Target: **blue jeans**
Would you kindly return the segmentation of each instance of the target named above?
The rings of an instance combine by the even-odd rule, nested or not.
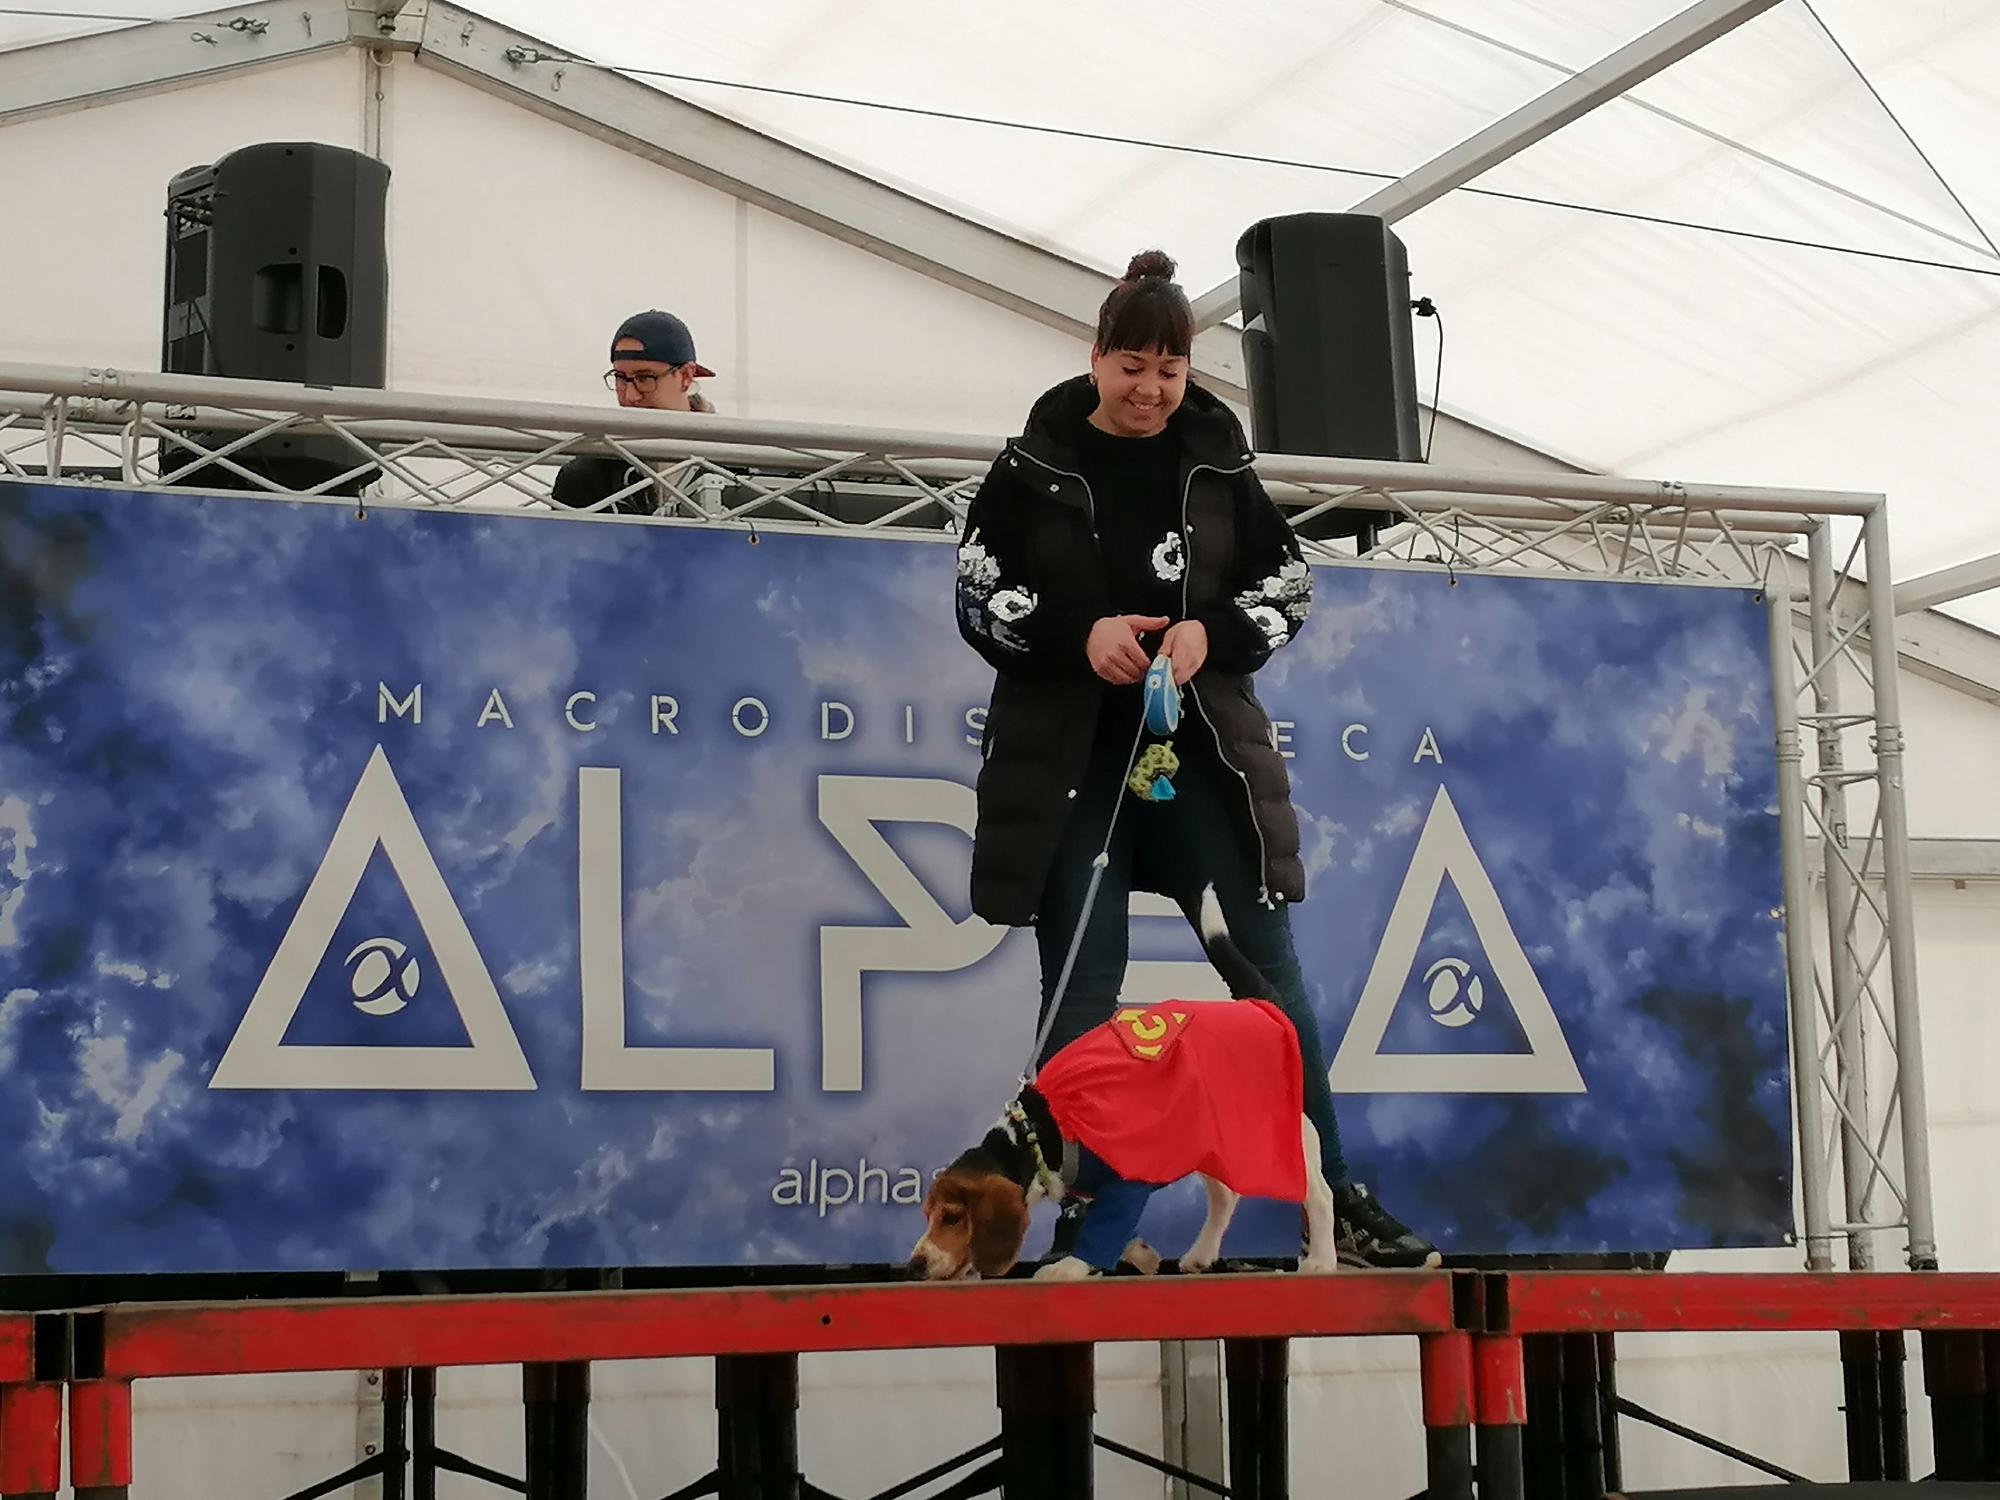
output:
[[[1156,1186],[1123,1181],[1091,1153],[1084,1152],[1075,1191],[1089,1198],[1088,1210],[1071,1253],[1099,1271],[1110,1272],[1116,1269],[1125,1247],[1136,1237],[1141,1217]]]
[[[1184,766],[1173,778],[1178,796],[1168,803],[1144,803],[1123,789],[1130,740],[1114,743],[1101,735],[1051,866],[1036,921],[1042,978],[1041,1019],[1045,1021],[1116,800],[1124,797],[1104,874],[1061,1008],[1036,1065],[1112,1016],[1124,978],[1129,948],[1129,900],[1136,874],[1144,888],[1161,890],[1192,914],[1206,885],[1213,884],[1232,939],[1276,991],[1272,997],[1295,1026],[1303,1063],[1305,1112],[1318,1132],[1326,1181],[1335,1186],[1348,1180],[1322,1043],[1293,944],[1287,906],[1261,904],[1261,872],[1226,799],[1245,796],[1237,777],[1206,748],[1178,745]]]

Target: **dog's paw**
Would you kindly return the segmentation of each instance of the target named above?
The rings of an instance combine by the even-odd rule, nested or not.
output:
[[[1074,1282],[1084,1280],[1095,1274],[1093,1267],[1076,1256],[1067,1256],[1037,1268],[1032,1279],[1037,1282]]]
[[[1327,1252],[1316,1255],[1308,1255],[1301,1260],[1298,1267],[1299,1274],[1314,1275],[1322,1275],[1333,1274],[1341,1268],[1341,1263],[1336,1253]]]
[[[1178,1264],[1181,1274],[1188,1275],[1203,1274],[1210,1270],[1220,1258],[1220,1248],[1207,1246],[1198,1242],[1180,1257]]]
[[[1162,1263],[1162,1258],[1158,1251],[1141,1239],[1134,1238],[1121,1253],[1121,1261],[1137,1270],[1140,1274],[1150,1276],[1158,1273]]]

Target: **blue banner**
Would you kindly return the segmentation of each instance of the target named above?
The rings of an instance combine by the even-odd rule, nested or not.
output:
[[[987,672],[952,629],[952,549],[925,539],[729,532],[557,515],[504,515],[0,484],[0,1254],[0,1273],[901,1262],[917,1235],[923,1186],[1007,1101],[1035,1029],[1033,941],[970,918],[965,886]],[[1356,1172],[1450,1252],[1546,1252],[1777,1243],[1791,1225],[1783,928],[1765,611],[1748,589],[1323,566],[1311,623],[1258,679],[1291,760],[1311,887],[1294,916]],[[1142,908],[1134,915],[1131,999],[1220,996],[1182,921]],[[1296,1254],[1297,1210],[1246,1204],[1230,1252]],[[1160,1194],[1145,1232],[1174,1254],[1200,1222],[1198,1189]]]

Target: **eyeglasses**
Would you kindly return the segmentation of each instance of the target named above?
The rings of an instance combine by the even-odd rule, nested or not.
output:
[[[603,378],[606,388],[612,390],[628,387],[642,394],[650,394],[665,375],[678,372],[679,366],[667,372],[644,371],[640,372],[628,372],[614,369],[606,372]]]

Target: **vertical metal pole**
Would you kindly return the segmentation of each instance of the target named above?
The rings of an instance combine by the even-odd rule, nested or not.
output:
[[[385,160],[385,127],[390,80],[390,68],[394,54],[383,48],[369,47],[364,54],[363,83],[364,96],[362,113],[363,149],[366,154],[379,160]]]
[[[587,1492],[589,1365],[581,1362],[524,1364],[524,1404],[526,1419],[524,1479],[529,1500],[583,1500]]]
[[[1849,850],[1842,729],[1831,720],[1842,712],[1837,663],[1827,661],[1835,639],[1835,581],[1828,527],[1822,522],[1809,536],[1810,626],[1812,659],[1824,664],[1814,680],[1821,817],[1827,840],[1824,855],[1830,995],[1836,1022],[1834,1034],[1836,1086],[1845,1111],[1840,1125],[1849,1268],[1862,1271],[1873,1268],[1872,1235],[1860,1226],[1867,1218],[1871,1164],[1864,1143],[1869,1113],[1865,1020],[1855,954],[1854,922],[1858,919],[1853,877],[1841,856]]]
[[[1092,1345],[1006,1346],[996,1350],[996,1385],[1001,1416],[1002,1500],[1091,1500],[1094,1469],[1094,1349]]]
[[[1883,1479],[1890,1481],[1907,1481],[1910,1477],[1910,1461],[1906,1386],[1907,1342],[1904,1329],[1882,1330],[1877,1335],[1883,1462]]]
[[[407,1454],[407,1401],[409,1385],[409,1370],[401,1368],[386,1368],[381,1373],[381,1399],[383,1418],[381,1449],[384,1461],[379,1492],[382,1500],[404,1500],[407,1492],[406,1476]]]
[[[1983,1406],[1983,1442],[1985,1457],[1985,1471],[1981,1478],[2000,1481],[2000,1332],[1988,1331],[1982,1335],[1986,1385]]]
[[[1936,1479],[1943,1481],[1978,1481],[1987,1477],[1986,1414],[1988,1396],[1985,1331],[1925,1331],[1921,1336],[1925,1385],[1931,1404]]]
[[[1473,1500],[1473,1450],[1471,1426],[1476,1403],[1472,1335],[1462,1330],[1421,1336],[1420,1347],[1423,1422],[1425,1427],[1427,1468],[1426,1500]]]
[[[63,1399],[65,1386],[58,1380],[44,1380],[31,1383],[0,1385],[0,1496],[7,1500],[53,1500],[61,1484]]]
[[[411,1500],[436,1500],[436,1409],[437,1371],[433,1368],[419,1368],[411,1370]]]
[[[718,1356],[716,1360],[716,1404],[718,1415],[718,1494],[722,1500],[799,1500],[801,1485],[797,1444],[798,1370],[796,1354]],[[583,1500],[584,1491],[579,1489],[575,1500]]]
[[[1563,1462],[1563,1435],[1562,1384],[1563,1350],[1561,1334],[1525,1335],[1523,1342],[1527,1403],[1527,1421],[1523,1441],[1523,1458],[1526,1493],[1538,1500],[1568,1500],[1567,1479]]]
[[[1850,1482],[1880,1481],[1883,1477],[1882,1429],[1880,1403],[1880,1346],[1874,1331],[1840,1333],[1839,1337],[1843,1370],[1849,1477]]]
[[[1905,786],[1904,742],[1900,706],[1898,657],[1886,507],[1879,503],[1863,521],[1876,718],[1878,791],[1882,833],[1882,863],[1893,1008],[1896,1025],[1897,1091],[1901,1109],[1901,1133],[1908,1230],[1907,1259],[1911,1269],[1934,1269],[1938,1266],[1929,1156],[1927,1088],[1922,1043],[1915,946],[1913,890]]]
[[[1162,1373],[1162,1457],[1168,1462],[1220,1483],[1225,1482],[1225,1436],[1221,1344],[1213,1340],[1160,1342]],[[1168,1500],[1203,1500],[1208,1493],[1178,1477],[1168,1481]]]
[[[354,1462],[358,1466],[380,1458],[383,1451],[386,1411],[383,1388],[384,1371],[379,1367],[357,1372],[357,1400],[355,1412]],[[370,1472],[355,1481],[352,1487],[352,1500],[383,1500],[382,1476],[378,1473]]]
[[[1563,1461],[1567,1476],[1566,1491],[1571,1500],[1603,1500],[1606,1492],[1601,1434],[1602,1417],[1596,1334],[1563,1334],[1562,1390],[1563,1412]]]
[[[1777,763],[1793,1074],[1807,1268],[1814,1271],[1832,1269],[1829,1209],[1819,1053],[1819,1020],[1813,958],[1803,770],[1793,658],[1792,608],[1789,590],[1779,576],[1767,591]]]
[[[524,1492],[529,1500],[555,1500],[551,1476],[553,1382],[553,1365],[542,1363],[523,1364],[524,1462],[523,1474]]]
[[[1288,1407],[1289,1343],[1281,1339],[1231,1339],[1225,1345],[1228,1414],[1229,1488],[1236,1500],[1289,1500],[1289,1440]]]
[[[93,1379],[74,1382],[69,1387],[69,1415],[70,1480],[76,1500],[126,1500],[132,1480],[132,1389],[129,1381]]]
[[[1522,1340],[1512,1335],[1482,1335],[1475,1339],[1475,1399],[1478,1494],[1481,1500],[1523,1500],[1525,1496],[1522,1437],[1527,1408]]]
[[[1600,1423],[1603,1452],[1604,1483],[1607,1493],[1618,1494],[1624,1490],[1616,1366],[1616,1335],[1608,1332],[1596,1334],[1599,1377]]]

